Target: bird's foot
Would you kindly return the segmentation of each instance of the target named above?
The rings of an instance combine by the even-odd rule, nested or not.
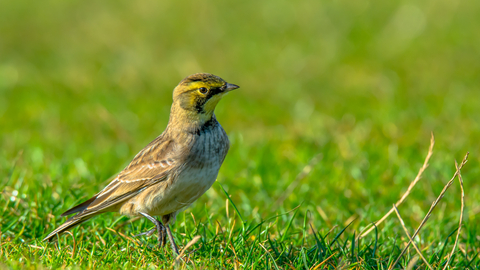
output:
[[[164,225],[160,223],[162,225],[159,227],[158,234],[158,242],[159,247],[163,248],[166,244],[166,238],[167,234],[166,233],[166,229]]]
[[[165,227],[160,221],[145,213],[140,212],[140,214],[147,218],[148,219],[155,224],[155,228],[147,232],[136,235],[137,236],[144,235],[148,235],[148,236],[152,235],[155,231],[158,233],[157,237],[159,244],[158,242],[159,247],[163,248],[165,246],[167,234],[168,232]],[[177,253],[178,255],[178,250]]]
[[[158,229],[154,228],[150,230],[139,234],[133,236],[133,237],[137,237],[147,235],[145,236],[150,236]]]

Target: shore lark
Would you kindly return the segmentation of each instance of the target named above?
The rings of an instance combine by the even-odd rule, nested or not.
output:
[[[164,246],[167,234],[173,250],[177,254],[179,253],[171,232],[169,224],[173,222],[178,212],[191,204],[209,189],[215,181],[229,148],[229,139],[214,114],[214,109],[222,97],[239,86],[228,83],[215,75],[204,73],[197,73],[184,78],[173,91],[173,103],[171,109],[169,122],[164,132],[138,153],[127,167],[116,176],[114,180],[98,193],[88,200],[66,211],[60,216],[66,216],[77,213],[59,227],[45,237],[43,241],[54,239],[57,235],[78,225],[99,214],[107,212],[118,212],[125,215],[134,216],[144,216],[155,224],[155,228],[147,232],[137,235],[152,235],[156,230],[160,246]],[[158,220],[152,216],[158,216],[162,221]]]

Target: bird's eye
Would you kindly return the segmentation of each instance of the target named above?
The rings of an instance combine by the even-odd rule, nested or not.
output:
[[[204,87],[200,88],[199,89],[200,93],[205,94],[208,92],[208,89]]]

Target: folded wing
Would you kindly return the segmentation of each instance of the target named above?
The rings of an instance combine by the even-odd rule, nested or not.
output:
[[[71,214],[78,213],[70,218],[63,224],[47,236],[44,240],[48,240],[52,238],[56,235],[77,225],[85,221],[98,214],[118,209],[124,202],[140,193],[146,188],[165,180],[169,177],[169,173],[178,166],[181,166],[181,162],[178,158],[179,147],[175,144],[174,140],[166,140],[162,134],[137,154],[130,164],[111,182],[100,192],[88,200],[66,211],[62,216],[66,216]]]

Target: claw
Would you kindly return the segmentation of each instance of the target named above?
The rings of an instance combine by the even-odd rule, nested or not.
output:
[[[158,234],[158,237],[159,247],[163,248],[166,244],[166,242],[167,234],[171,245],[172,249],[177,255],[179,254],[178,249],[174,241],[173,236],[168,225],[164,226],[161,222],[149,215],[145,213],[139,212],[139,213],[148,219],[155,224],[155,228],[146,232],[135,235],[135,237],[145,235],[149,236],[153,234],[156,230]]]
[[[158,235],[158,237],[159,247],[163,248],[165,246],[166,242],[166,231],[164,226],[162,226],[160,231]]]
[[[150,230],[139,234],[133,236],[133,237],[137,237],[145,235],[147,236],[151,236],[156,230],[156,228],[154,228]]]

